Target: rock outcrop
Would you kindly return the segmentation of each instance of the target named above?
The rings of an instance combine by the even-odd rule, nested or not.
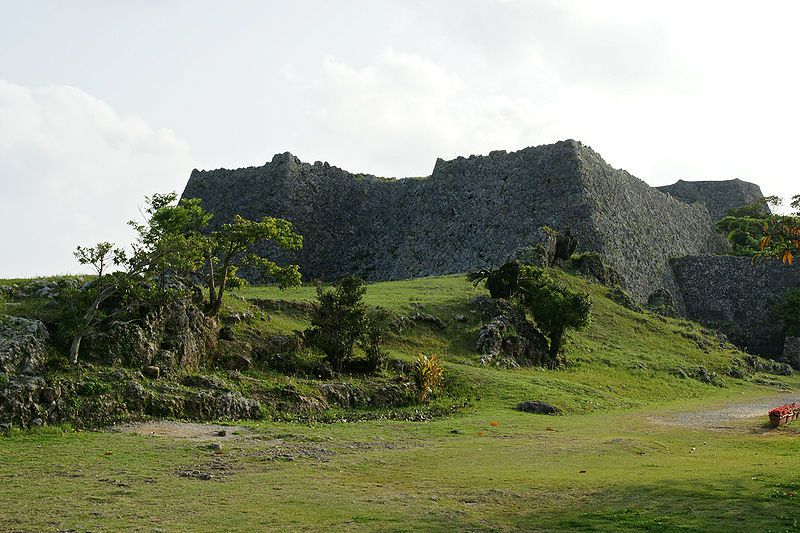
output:
[[[722,251],[725,245],[714,232],[706,208],[687,204],[657,190],[623,170],[614,169],[589,147],[571,140],[511,152],[497,151],[485,156],[460,157],[450,161],[438,160],[430,178],[385,179],[350,173],[325,163],[305,164],[289,153],[277,155],[266,165],[235,170],[193,171],[182,197],[202,199],[204,208],[215,214],[214,224],[227,223],[235,213],[250,218],[276,216],[289,219],[304,237],[304,249],[293,256],[271,248],[262,250],[277,258],[298,263],[307,278],[333,279],[354,273],[372,280],[398,279],[462,272],[501,265],[516,251],[541,244],[547,237],[540,227],[570,228],[580,242],[578,250],[602,253],[633,296],[642,303],[657,287],[677,292],[666,260],[671,257]]]

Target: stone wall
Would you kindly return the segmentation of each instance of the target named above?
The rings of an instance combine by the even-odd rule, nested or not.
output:
[[[736,179],[731,180],[709,181],[688,181],[680,180],[671,185],[656,187],[660,190],[673,196],[681,201],[689,204],[699,202],[707,208],[713,221],[720,220],[729,209],[740,207],[750,204],[763,197],[760,187],[756,184]]]
[[[663,286],[676,293],[667,258],[724,250],[724,245],[713,231],[708,213],[703,206],[686,204],[651,187],[624,171],[611,168],[593,149],[571,140],[511,152],[497,151],[485,156],[460,157],[450,161],[438,160],[430,178],[382,179],[370,175],[352,174],[326,163],[307,164],[288,153],[277,155],[266,165],[235,170],[193,171],[182,196],[202,198],[204,207],[215,215],[215,224],[224,223],[236,213],[246,217],[276,216],[289,219],[304,237],[304,250],[290,255],[267,249],[273,256],[298,263],[306,278],[333,279],[353,273],[371,280],[399,279],[462,272],[503,263],[517,250],[542,242],[544,225],[563,230],[569,226],[581,242],[579,250],[603,252],[635,298],[643,302],[653,290]]]
[[[689,318],[719,327],[730,336],[731,340],[753,353],[767,355],[781,355],[784,347],[784,337],[781,323],[772,318],[771,305],[782,301],[787,291],[793,287],[800,287],[800,267],[784,265],[777,261],[767,261],[753,266],[749,258],[724,256],[695,256],[672,260],[672,267],[683,297],[686,313]]]

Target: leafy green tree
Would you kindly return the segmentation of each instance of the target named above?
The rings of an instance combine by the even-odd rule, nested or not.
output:
[[[73,364],[77,363],[82,340],[99,322],[124,313],[139,306],[186,297],[189,291],[184,283],[168,283],[168,278],[198,276],[204,280],[208,291],[207,314],[216,315],[222,306],[225,290],[244,282],[236,275],[238,267],[244,265],[258,269],[282,287],[297,285],[302,281],[297,265],[282,267],[251,250],[255,245],[270,241],[285,249],[299,249],[302,245],[302,237],[293,231],[291,222],[266,216],[260,221],[252,221],[236,216],[232,222],[209,231],[207,226],[213,216],[203,210],[199,199],[185,199],[176,204],[177,195],[173,192],[146,197],[145,222],[130,221],[129,225],[137,232],[137,239],[131,244],[129,252],[106,241],[91,247],[77,247],[75,255],[80,264],[93,266],[97,276],[85,290],[73,295],[69,303],[74,318],[69,358]],[[111,311],[103,310],[113,299],[114,305]]]
[[[762,198],[748,205],[728,210],[723,218],[716,222],[715,226],[718,232],[722,233],[731,245],[731,255],[744,256],[752,256],[759,251],[759,241],[762,235],[764,225],[768,222],[771,216],[769,206],[776,206],[780,204],[780,199],[774,196]]]
[[[217,315],[222,306],[226,290],[242,286],[246,282],[237,275],[239,268],[249,267],[283,288],[300,285],[301,276],[298,265],[281,266],[252,250],[269,241],[284,249],[295,250],[302,248],[302,236],[295,232],[290,222],[279,218],[265,217],[258,222],[235,215],[232,221],[212,230],[207,229],[212,216],[203,210],[200,199],[182,199],[177,205],[175,192],[165,195],[154,195],[150,202],[148,224],[132,224],[142,236],[141,240],[147,247],[156,248],[165,246],[180,250],[180,254],[168,255],[168,260],[156,265],[155,270],[200,274],[208,291],[206,311],[209,315]]]
[[[520,271],[519,286],[517,297],[520,302],[549,340],[549,354],[551,367],[560,365],[559,357],[563,344],[565,334],[568,329],[582,330],[589,323],[592,305],[588,294],[576,291],[555,281],[541,268],[530,266],[523,266]]]
[[[364,318],[362,329],[362,334],[359,340],[359,344],[366,356],[367,362],[371,370],[376,370],[382,365],[386,355],[383,346],[390,332],[390,327],[392,314],[388,309],[378,306],[368,310]]]

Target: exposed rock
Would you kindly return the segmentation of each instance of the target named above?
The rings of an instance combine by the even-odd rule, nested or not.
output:
[[[666,316],[676,316],[677,313],[674,301],[672,295],[665,289],[659,288],[648,296],[647,303],[647,307],[654,312]]]
[[[438,329],[445,329],[446,325],[444,321],[440,318],[436,316],[430,314],[417,312],[409,316],[410,319],[415,322],[419,322],[428,324]]]
[[[192,369],[211,363],[210,357],[215,353],[218,325],[216,318],[206,317],[198,305],[190,301],[178,300],[169,304],[146,311],[139,320],[114,321],[86,337],[84,343],[85,351],[101,357],[104,363],[118,366],[139,367],[159,365],[162,371],[167,372],[179,369]]]
[[[515,409],[520,411],[537,414],[556,415],[561,413],[560,409],[547,403],[540,401],[525,401],[518,404]]]
[[[608,267],[606,262],[602,255],[594,252],[588,252],[571,257],[571,268],[580,275],[597,282],[610,287],[619,284],[621,280],[617,274],[612,268]]]
[[[784,343],[783,357],[795,370],[800,370],[800,337],[795,337],[787,336]]]
[[[241,371],[250,369],[252,365],[253,349],[250,343],[243,341],[230,341],[220,340],[218,346],[220,357],[220,361],[224,368]]]
[[[24,374],[33,375],[41,372],[46,358],[45,342],[49,339],[47,330],[41,321],[19,317],[5,316],[0,316],[0,373],[9,375]]]
[[[503,337],[508,327],[508,320],[504,315],[496,318],[481,328],[476,345],[477,352],[484,355],[481,358],[481,364],[485,365],[490,364],[500,355],[503,345]]]

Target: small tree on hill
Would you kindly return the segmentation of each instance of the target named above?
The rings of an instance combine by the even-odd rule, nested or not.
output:
[[[589,322],[591,310],[591,301],[586,293],[575,291],[564,285],[557,283],[542,269],[530,266],[523,266],[520,273],[518,297],[519,301],[531,315],[533,319],[549,340],[549,353],[551,367],[560,365],[559,357],[563,344],[565,334],[568,329],[582,330]]]

